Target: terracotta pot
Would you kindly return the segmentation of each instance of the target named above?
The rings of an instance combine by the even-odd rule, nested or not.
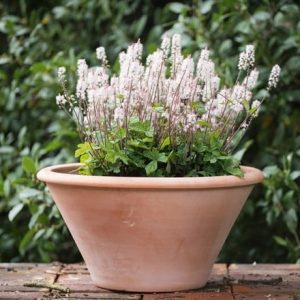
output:
[[[206,284],[212,267],[231,228],[254,185],[264,180],[261,171],[250,167],[242,167],[246,177],[242,179],[232,176],[176,178],[118,177],[86,176],[71,174],[80,164],[69,164],[50,167],[41,170],[37,175],[40,180],[46,182],[55,201],[86,263],[92,279],[96,285],[105,288],[118,290],[146,292],[171,291],[199,288]]]

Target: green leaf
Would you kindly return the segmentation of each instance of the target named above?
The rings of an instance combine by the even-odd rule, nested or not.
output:
[[[45,150],[49,151],[50,152],[57,150],[63,147],[63,144],[61,140],[56,139],[54,140],[53,140],[50,142],[45,146]]]
[[[243,148],[235,153],[234,152],[233,158],[240,162],[242,159],[245,153],[251,145],[254,142],[251,140],[249,141],[247,141],[243,146]]]
[[[282,246],[287,246],[287,241],[284,239],[278,236],[275,236],[273,237],[276,242],[277,243]]]
[[[205,107],[206,106],[202,105],[204,104],[198,101],[193,101],[192,103],[192,107],[195,111],[197,114],[201,115],[205,113],[206,112]],[[207,123],[205,120],[204,122],[207,124]]]
[[[147,176],[148,175],[149,177],[149,175],[154,173],[157,169],[157,161],[151,161],[151,162],[147,164],[145,168]]]
[[[19,203],[10,210],[8,215],[8,219],[12,222],[14,219],[19,213],[22,209],[23,209],[24,205],[23,203]]]
[[[256,22],[256,20],[259,21],[266,21],[270,19],[270,17],[271,17],[269,12],[263,11],[259,11],[255,13],[252,17]]]
[[[30,243],[31,243],[34,236],[36,232],[36,230],[34,229],[30,229],[25,235],[21,241],[19,245],[19,250],[23,255],[24,253],[28,247]]]
[[[143,144],[140,140],[129,140],[127,144],[129,145],[127,146],[130,146],[143,149],[148,149],[148,147]]]
[[[244,174],[240,168],[240,167],[237,161],[230,159],[232,160],[223,160],[222,162],[224,170],[227,174],[230,174],[239,177],[243,177],[244,175]]]
[[[109,169],[107,171],[108,173],[112,172],[114,174],[119,174],[120,172],[120,166],[118,165],[110,165]],[[98,175],[98,173],[94,171],[94,175]],[[99,175],[104,175],[100,173]],[[103,174],[106,175],[108,174]]]
[[[84,154],[89,152],[91,150],[91,146],[87,141],[86,143],[82,143],[77,145],[78,148],[77,149],[75,152],[75,157],[79,157]]]
[[[28,225],[30,229],[37,225],[45,225],[43,226],[48,225],[49,221],[47,217],[44,213],[37,213],[32,216]]]
[[[124,164],[128,165],[129,158],[128,157],[123,151],[119,151],[118,153],[118,157]]]
[[[292,180],[295,180],[300,177],[300,171],[293,171],[290,175]]]
[[[47,64],[38,62],[38,63],[33,64],[30,68],[30,71],[34,73],[41,73],[46,72],[48,71]]]
[[[81,154],[80,158],[80,162],[83,164],[88,165],[91,161],[92,163],[92,155],[91,157],[90,153],[84,153],[86,154]]]
[[[296,212],[294,208],[290,208],[286,214],[285,217],[286,223],[288,227],[291,232],[295,232],[295,231],[297,227],[298,221],[298,217]]]
[[[174,2],[169,4],[169,9],[173,12],[178,14],[181,13],[181,12],[186,6],[183,4],[179,2]]]
[[[39,230],[38,230],[36,234],[34,235],[33,240],[36,241],[40,238],[45,234],[46,230],[47,229],[43,228]]]
[[[28,156],[26,156],[22,158],[22,167],[26,173],[33,174],[37,173],[36,172],[36,165],[32,158]]]
[[[0,154],[10,154],[14,152],[15,151],[14,147],[10,146],[4,146],[0,147]]]
[[[202,14],[206,14],[210,12],[212,8],[215,1],[211,0],[206,0],[208,1],[203,1],[201,4],[200,10]]]
[[[204,120],[199,120],[196,122],[198,126],[199,125],[202,127],[210,127],[210,123]]]
[[[124,128],[119,128],[117,131],[117,135],[120,139],[124,139],[126,136],[126,129]]]
[[[42,192],[36,189],[26,188],[19,192],[19,197],[20,199],[24,199],[33,198],[41,195]]]
[[[241,167],[236,167],[232,169],[229,173],[232,175],[239,177],[244,177],[244,173],[243,172],[240,168]]]
[[[130,162],[131,163],[135,166],[139,168],[144,168],[145,164],[145,163],[144,159],[139,156],[133,151],[133,152],[129,154],[129,158]]]
[[[273,166],[268,166],[263,169],[263,173],[265,177],[272,177],[270,176],[274,175],[280,171],[280,169],[275,165],[271,165]]]
[[[165,163],[168,161],[168,158],[165,153],[159,153],[158,158],[157,156],[157,161]]]
[[[134,120],[130,120],[129,125],[129,130],[132,131],[138,132],[140,133],[144,133],[149,130],[150,126],[151,125],[147,122],[141,122],[137,120],[133,119]]]
[[[143,155],[146,157],[152,160],[156,160],[157,162],[159,155],[159,151],[156,149],[152,149],[150,150],[145,151],[144,150]]]
[[[135,30],[135,34],[136,36],[140,36],[143,31],[147,21],[147,14],[145,14],[139,19],[138,20],[138,21],[134,23],[133,29],[134,28]]]
[[[105,158],[106,161],[111,163],[115,163],[118,159],[119,158],[118,153],[113,150],[109,150],[106,155]]]
[[[165,109],[164,108],[161,104],[157,103],[153,105],[152,110],[157,113],[163,113]]]
[[[162,150],[168,146],[170,145],[171,141],[170,142],[170,137],[168,137],[170,136],[166,137],[163,141],[160,146],[160,150]]]
[[[287,202],[293,203],[293,200],[295,196],[294,194],[295,194],[293,190],[291,190],[287,192],[284,196],[282,200],[283,201],[287,203],[289,203]],[[280,198],[279,201],[281,200]]]
[[[28,202],[27,204],[31,214],[33,215],[34,214],[38,211],[39,206],[38,205],[35,201],[28,201]]]

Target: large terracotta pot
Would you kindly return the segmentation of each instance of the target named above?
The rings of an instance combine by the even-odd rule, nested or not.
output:
[[[250,167],[241,167],[245,173],[244,179],[230,176],[175,178],[119,177],[85,176],[72,174],[80,164],[69,164],[50,167],[41,170],[37,175],[40,180],[46,182],[55,201],[86,263],[92,279],[96,285],[105,288],[118,290],[146,292],[171,291],[199,288],[206,284],[212,267],[231,228],[254,185],[264,180],[261,171]]]

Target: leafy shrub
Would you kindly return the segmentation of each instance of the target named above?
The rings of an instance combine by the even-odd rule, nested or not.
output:
[[[98,1],[76,0],[44,1],[21,1],[4,1],[0,3],[0,62],[1,66],[0,73],[0,131],[0,223],[0,261],[49,261],[54,260],[71,261],[78,260],[79,256],[77,249],[72,240],[44,186],[35,180],[34,171],[47,165],[73,161],[74,145],[79,142],[73,134],[74,124],[66,120],[62,112],[57,112],[55,97],[59,90],[56,77],[58,67],[62,65],[73,71],[78,57],[86,56],[91,58],[91,51],[100,44],[109,48],[108,55],[113,62],[117,53],[130,41],[135,41],[140,35],[145,38],[155,19],[161,12],[160,4],[154,7],[151,1]],[[136,18],[137,12],[143,12]],[[149,16],[148,11],[154,11]]]
[[[265,103],[260,115],[255,121],[245,138],[254,141],[245,155],[244,164],[251,164],[262,169],[275,165],[281,170],[281,161],[286,159],[289,153],[294,153],[294,158],[289,167],[290,172],[298,172],[300,168],[300,135],[299,120],[300,114],[299,103],[300,47],[300,8],[296,1],[262,1],[255,3],[251,1],[223,1],[210,0],[206,1],[193,1],[193,5],[176,2],[167,5],[178,16],[178,20],[171,29],[183,35],[187,47],[194,49],[208,41],[207,46],[215,52],[215,56],[220,59],[219,63],[229,80],[238,58],[235,56],[236,50],[246,44],[254,43],[256,50],[256,59],[259,65],[272,66],[276,61],[282,68],[282,80],[275,94]],[[295,231],[299,232],[300,226],[298,220],[300,212],[299,205],[299,189],[295,189],[295,185],[299,187],[299,179],[295,177],[293,187],[285,182],[289,179],[285,177],[285,181],[278,180],[275,188],[270,186],[270,179],[266,180],[263,189],[259,187],[247,203],[219,258],[226,261],[250,262],[256,260],[262,262],[272,262],[295,261],[299,258],[299,242],[289,228],[292,223]],[[275,191],[282,190],[282,198],[278,201],[284,201],[284,193],[292,191],[289,195],[289,205],[295,208],[292,213],[281,212],[280,216],[274,218],[270,221],[270,215],[277,216],[278,212],[270,199]],[[266,69],[261,71],[261,82],[265,81],[267,77]],[[288,248],[281,239],[293,241]],[[289,176],[284,172],[280,172],[275,176],[285,176]],[[263,92],[258,84],[258,95]]]

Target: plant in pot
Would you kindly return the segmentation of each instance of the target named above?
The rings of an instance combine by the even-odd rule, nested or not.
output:
[[[120,66],[118,74],[111,74],[104,48],[100,47],[95,51],[101,66],[89,68],[85,60],[78,60],[76,94],[68,93],[65,68],[59,68],[58,75],[64,92],[57,96],[57,104],[76,122],[81,141],[74,155],[80,159],[80,163],[52,166],[41,170],[37,176],[46,183],[86,263],[95,284],[105,288],[120,290],[152,292],[199,288],[206,284],[213,264],[227,236],[245,201],[255,184],[263,180],[262,172],[254,168],[240,165],[231,153],[258,112],[264,99],[252,101],[252,92],[257,80],[258,72],[254,67],[254,48],[250,44],[239,56],[237,81],[232,87],[224,86],[224,82],[218,76],[207,49],[203,49],[196,63],[191,56],[182,56],[180,35],[176,34],[170,37],[164,36],[161,47],[147,57],[144,65],[142,61],[143,45],[138,41],[119,55]],[[272,68],[267,87],[268,91],[277,85],[280,69],[277,64]]]

